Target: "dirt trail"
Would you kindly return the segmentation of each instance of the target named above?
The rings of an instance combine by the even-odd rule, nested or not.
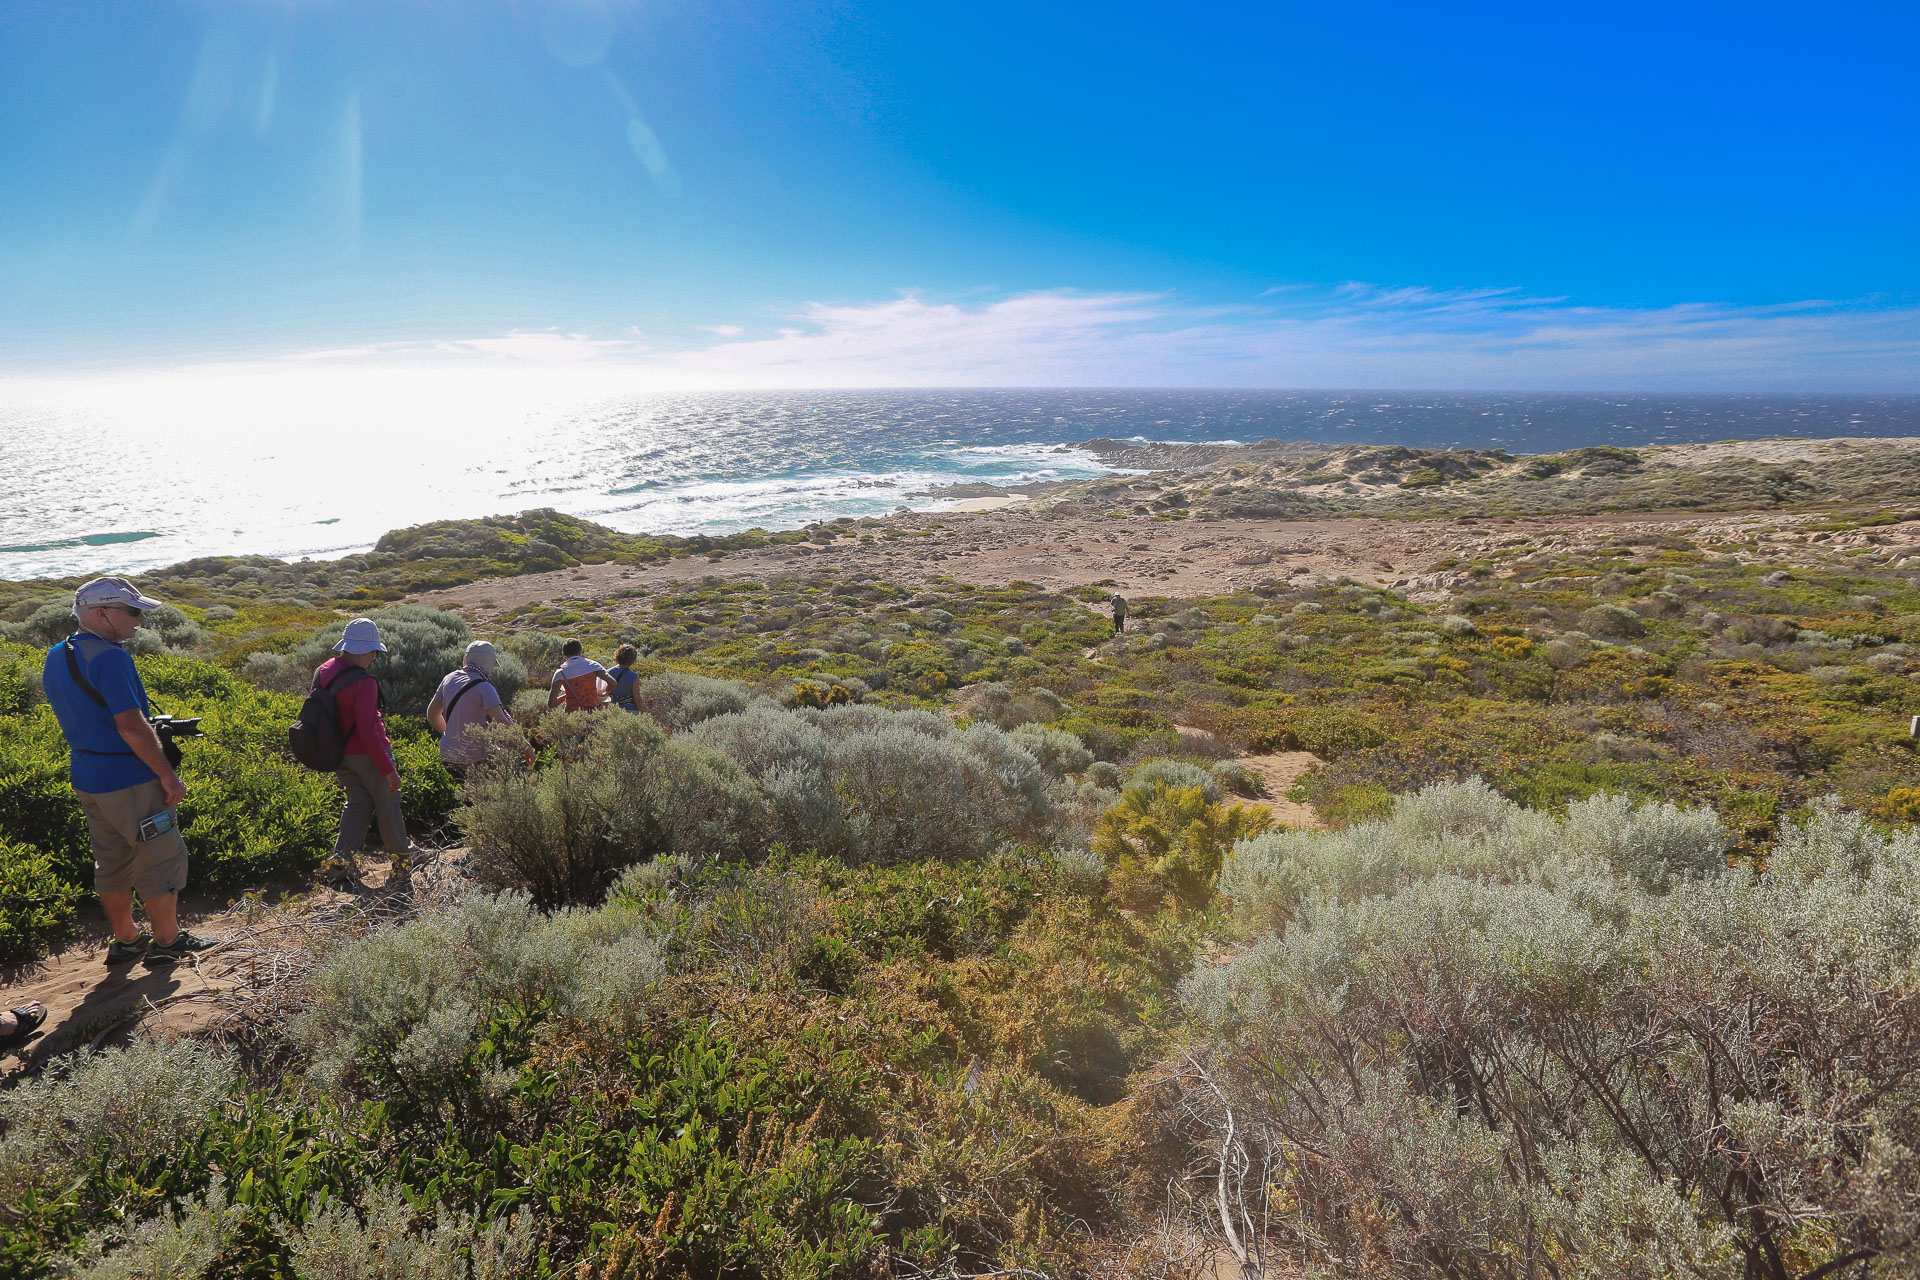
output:
[[[36,1067],[53,1056],[128,1032],[136,1022],[176,1034],[202,1029],[223,1012],[215,998],[236,988],[235,973],[246,957],[229,945],[171,965],[150,967],[142,960],[108,967],[104,962],[106,933],[94,930],[57,953],[16,973],[0,994],[0,1003],[10,1008],[35,1000],[46,1006],[48,1018],[34,1037],[5,1051],[8,1066]],[[228,938],[241,926],[236,913],[182,910],[183,924],[202,936]]]
[[[1238,758],[1236,763],[1262,780],[1268,796],[1260,802],[1271,809],[1277,822],[1294,828],[1317,828],[1322,824],[1310,805],[1287,799],[1287,792],[1308,770],[1325,762],[1310,752],[1296,751]]]
[[[1321,825],[1317,815],[1310,805],[1289,800],[1286,794],[1301,776],[1324,761],[1310,752],[1296,751],[1234,758],[1234,762],[1261,781],[1265,794],[1256,802],[1270,809],[1279,824],[1296,828],[1317,828]],[[1224,745],[1217,735],[1208,730],[1193,726],[1176,724],[1175,731],[1203,753],[1209,750],[1219,750]]]
[[[261,902],[220,905],[204,897],[182,896],[181,923],[201,936],[223,940],[220,946],[176,964],[150,967],[141,960],[109,967],[103,962],[108,934],[97,913],[80,937],[54,955],[13,972],[0,990],[0,1008],[38,1001],[47,1007],[48,1019],[31,1039],[0,1053],[0,1071],[37,1068],[53,1056],[91,1045],[123,1041],[137,1029],[150,1033],[187,1034],[205,1031],[244,1014],[250,991],[270,986],[278,979],[272,935],[294,928],[325,928],[327,919],[343,908],[382,900],[390,880],[389,864],[366,857],[359,891],[345,892],[323,887],[305,887],[270,906]],[[451,849],[414,876],[412,894],[456,892],[463,882],[459,865],[465,851]]]

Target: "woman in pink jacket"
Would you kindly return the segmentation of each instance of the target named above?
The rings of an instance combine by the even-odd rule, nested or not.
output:
[[[347,796],[333,853],[322,872],[322,879],[344,879],[357,876],[354,859],[376,819],[385,849],[393,859],[395,876],[406,873],[416,860],[416,850],[408,839],[401,802],[401,783],[383,717],[383,699],[375,678],[351,674],[370,667],[376,654],[387,651],[375,622],[361,617],[348,623],[332,657],[315,672],[314,685],[334,691],[334,704],[343,739],[344,757],[335,774]]]

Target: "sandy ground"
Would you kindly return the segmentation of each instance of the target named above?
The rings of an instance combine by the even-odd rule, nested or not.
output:
[[[351,893],[303,885],[274,902],[232,903],[189,894],[181,900],[181,922],[201,937],[221,940],[220,945],[187,961],[152,968],[140,961],[108,967],[103,961],[108,932],[96,906],[79,936],[60,952],[10,973],[0,985],[0,1006],[11,1008],[35,1000],[47,1006],[48,1018],[30,1040],[0,1052],[0,1078],[14,1070],[37,1068],[54,1055],[125,1040],[133,1034],[181,1035],[212,1032],[247,1016],[249,1005],[282,978],[288,934],[304,929],[327,928],[327,921],[355,903],[382,901],[390,880],[387,862],[366,858],[361,886]],[[418,872],[414,884],[391,887],[446,894],[458,890],[463,850],[445,851],[433,865]]]
[[[1320,827],[1318,815],[1309,805],[1289,800],[1286,793],[1309,769],[1325,762],[1312,753],[1296,751],[1257,756],[1240,757],[1236,763],[1262,780],[1266,793],[1258,802],[1272,810],[1276,823],[1295,828]]]
[[[860,574],[909,583],[945,578],[991,587],[1022,581],[1055,591],[1096,584],[1126,595],[1197,596],[1219,594],[1282,577],[1306,586],[1342,577],[1437,600],[1468,580],[1438,566],[1449,559],[1468,561],[1498,550],[1573,552],[1629,538],[1673,534],[1747,560],[1790,567],[1859,552],[1883,562],[1920,554],[1920,523],[1831,534],[1803,528],[1830,520],[1824,513],[1638,513],[1461,520],[1159,520],[1148,517],[1114,519],[1042,503],[1020,502],[988,511],[903,514],[861,529],[871,541],[845,536],[826,546],[796,544],[636,567],[606,564],[482,581],[412,597],[419,603],[456,609],[481,628],[509,609],[538,604],[593,606],[641,589],[707,576],[759,580],[782,574]]]

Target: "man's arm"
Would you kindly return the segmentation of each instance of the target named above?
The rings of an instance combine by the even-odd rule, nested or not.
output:
[[[426,720],[433,732],[439,735],[444,735],[446,728],[446,719],[439,694],[436,692],[426,711]]]
[[[617,678],[605,669],[601,669],[595,673],[610,695],[617,687]]]
[[[154,772],[162,787],[164,804],[169,807],[179,804],[185,797],[186,789],[166,757],[157,735],[144,715],[137,708],[115,714],[114,720],[117,731],[137,757]]]

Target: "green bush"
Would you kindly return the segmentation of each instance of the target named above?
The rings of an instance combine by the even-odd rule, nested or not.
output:
[[[387,652],[377,657],[372,669],[392,709],[402,714],[422,716],[440,680],[463,664],[465,649],[473,637],[465,621],[457,613],[414,605],[401,605],[369,610],[363,615],[378,623]],[[304,694],[316,669],[331,656],[333,645],[339,641],[343,622],[326,623],[287,654],[257,653],[249,656],[247,678],[267,688],[282,692]],[[492,681],[506,704],[527,681],[527,670],[511,648],[503,648]]]
[[[36,958],[72,935],[76,903],[86,891],[60,874],[51,856],[35,848],[0,838],[0,967]]]
[[[1307,751],[1328,760],[1381,745],[1388,738],[1380,719],[1368,712],[1342,707],[1302,707],[1289,709],[1285,717],[1288,749]]]
[[[1108,861],[1111,891],[1122,904],[1135,910],[1150,911],[1170,901],[1183,909],[1198,909],[1210,898],[1224,858],[1236,842],[1264,831],[1271,823],[1271,811],[1263,807],[1210,801],[1200,786],[1181,787],[1157,780],[1144,787],[1128,787],[1116,805],[1100,818],[1093,835],[1092,851]]]
[[[470,778],[458,819],[472,848],[471,868],[488,884],[528,891],[542,908],[596,901],[622,869],[664,854],[679,853],[699,858],[743,856],[763,847],[766,801],[745,772],[729,758],[688,741],[671,740],[651,717],[609,712],[560,719],[545,761],[533,772],[522,771],[510,756]]]

